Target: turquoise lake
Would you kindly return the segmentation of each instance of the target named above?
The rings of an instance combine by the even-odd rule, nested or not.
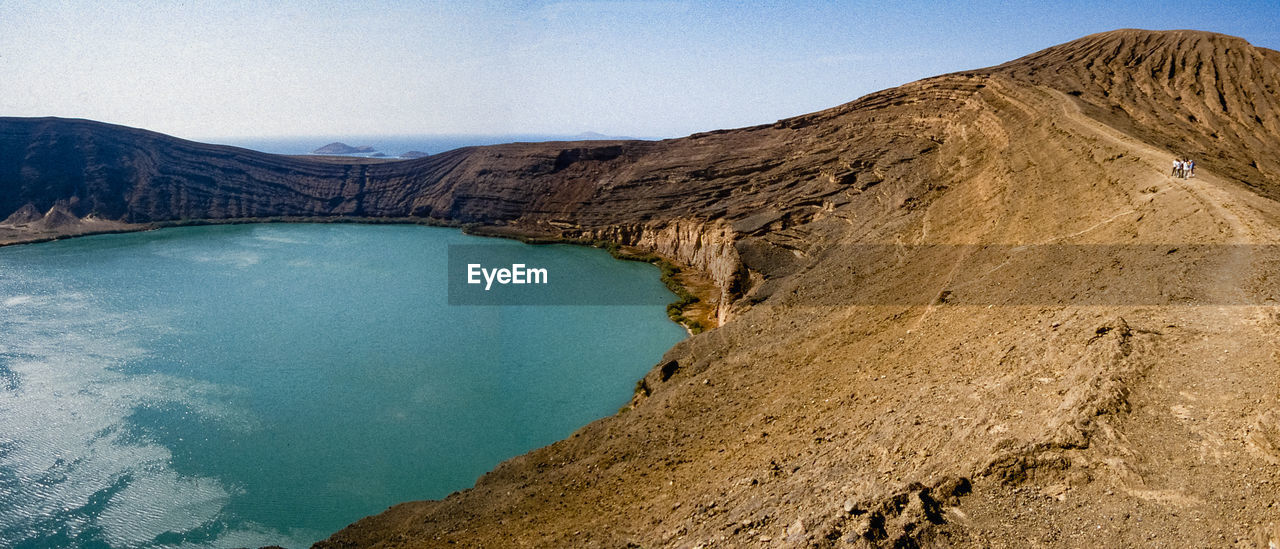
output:
[[[614,413],[629,400],[636,381],[686,332],[665,317],[665,304],[674,300],[652,265],[615,260],[602,250],[571,246],[527,246],[516,242],[467,236],[453,229],[398,225],[264,224],[178,228],[0,248],[0,547],[305,547],[360,518],[402,501],[439,498],[472,485],[478,476],[508,458],[567,436],[590,421]],[[448,306],[445,261],[450,244],[522,247],[521,254],[574,264],[572,277],[553,271],[549,288],[574,293],[578,284],[605,284],[644,298],[645,306]]]

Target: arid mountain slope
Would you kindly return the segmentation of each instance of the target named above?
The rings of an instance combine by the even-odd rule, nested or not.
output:
[[[1126,30],[1093,35],[996,67],[993,71],[1026,82],[1048,86],[1077,96],[1090,116],[1167,150],[1213,165],[1215,171],[1254,186],[1273,199],[1280,198],[1280,161],[1274,153],[1280,132],[1280,52],[1254,47],[1240,38],[1195,31],[1150,32]]]
[[[742,287],[744,274],[735,244],[745,244],[763,273],[774,267],[771,255],[789,256],[792,236],[778,230],[799,224],[888,178],[922,184],[923,174],[908,173],[906,161],[936,150],[936,130],[926,128],[932,121],[875,120],[878,99],[868,97],[866,110],[837,111],[747,129],[713,132],[667,141],[525,143],[461,149],[411,161],[351,164],[329,159],[268,155],[240,149],[194,143],[140,130],[83,121],[52,119],[0,119],[0,216],[11,217],[0,235],[11,241],[48,236],[31,215],[57,208],[98,223],[103,220],[131,224],[175,221],[281,217],[369,217],[417,219],[510,226],[517,232],[574,238],[605,238],[652,249],[707,272],[725,290]]]
[[[723,326],[680,343],[641,381],[631,405],[564,440],[504,463],[466,490],[441,501],[404,503],[335,534],[323,547],[516,546],[930,546],[1252,546],[1280,540],[1280,391],[1276,271],[1280,219],[1277,124],[1277,53],[1211,33],[1119,31],[1094,35],[998,67],[940,76],[870,95],[844,106],[767,125],[666,141],[521,144],[465,149],[414,161],[358,166],[274,157],[180,142],[103,148],[100,126],[65,138],[58,121],[0,120],[0,189],[22,189],[22,198],[0,201],[0,214],[19,212],[15,228],[62,202],[74,215],[126,221],[280,215],[428,217],[544,234],[606,238],[654,250],[707,271],[720,287]],[[65,155],[98,156],[45,183],[58,147]],[[1169,177],[1170,160],[1189,153],[1201,164],[1194,180]],[[244,202],[265,210],[231,208]]]
[[[629,410],[587,426],[569,439],[505,463],[468,490],[440,502],[407,503],[341,531],[324,546],[510,545],[575,546],[913,545],[1031,546],[1253,546],[1274,541],[1280,493],[1277,354],[1273,243],[1278,235],[1274,170],[1245,160],[1278,152],[1267,126],[1187,108],[1160,89],[1178,89],[1184,69],[1100,80],[1044,60],[1061,58],[1095,67],[1110,54],[1138,60],[1146,51],[1116,51],[1115,44],[1166,43],[1176,58],[1192,37],[1197,49],[1269,60],[1275,55],[1214,34],[1123,31],[1084,39],[1001,67],[934,78],[879,93],[835,109],[744,132],[782,132],[770,158],[814,162],[846,187],[789,223],[767,224],[736,236],[741,257],[755,275],[731,322],[675,347],[642,383]],[[1227,104],[1275,105],[1276,92],[1241,97],[1250,82],[1276,78],[1273,65],[1258,63],[1260,74],[1232,72]],[[1171,179],[1168,163],[1183,154],[1197,154],[1201,167],[1195,180]],[[1220,126],[1188,125],[1184,137],[1161,120],[1191,114]],[[1097,96],[1124,106],[1125,118],[1098,109]],[[1224,67],[1236,62],[1206,52],[1204,62]],[[750,191],[750,181],[735,181],[729,195]],[[1181,139],[1204,148],[1191,150],[1166,144]]]

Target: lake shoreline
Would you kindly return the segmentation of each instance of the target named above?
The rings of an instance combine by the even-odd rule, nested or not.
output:
[[[134,223],[100,220],[82,220],[82,224],[65,226],[43,231],[24,225],[0,225],[0,247],[49,242],[79,237],[152,231],[169,228],[216,225],[291,223],[317,223],[417,225],[422,226],[456,228],[469,235],[517,240],[530,245],[563,244],[586,246],[606,249],[617,260],[654,263],[661,271],[660,279],[678,299],[668,306],[668,316],[691,336],[718,327],[716,307],[709,305],[718,290],[707,274],[673,259],[654,252],[609,241],[565,237],[555,233],[517,225],[466,224],[447,219],[415,217],[367,217],[337,216],[333,217],[274,216],[263,218],[198,219]]]

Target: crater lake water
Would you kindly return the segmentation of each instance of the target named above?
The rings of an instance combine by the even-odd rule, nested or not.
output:
[[[399,225],[265,224],[176,228],[0,248],[0,547],[305,547],[349,523],[402,501],[439,498],[466,487],[503,460],[560,439],[593,420],[614,413],[629,400],[635,383],[685,332],[665,316],[665,304],[674,300],[652,265],[615,260],[602,250],[563,245],[537,246],[468,236],[452,229]],[[551,280],[557,291],[573,292],[576,283],[604,283],[652,297],[640,306],[447,306],[445,263],[449,244],[523,246],[577,265],[574,276]]]

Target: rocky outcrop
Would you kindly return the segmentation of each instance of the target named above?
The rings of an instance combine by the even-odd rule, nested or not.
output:
[[[25,225],[43,218],[43,214],[31,203],[27,203],[7,217],[0,225],[7,225],[11,226],[20,225]]]
[[[18,229],[27,229],[39,233],[76,233],[83,224],[83,220],[72,212],[72,205],[65,201],[58,201],[45,212],[41,214],[32,204],[28,203],[5,219],[0,225]]]
[[[73,228],[81,224],[81,219],[73,214],[67,204],[61,203],[57,203],[48,210],[39,220],[32,222],[33,226],[46,231],[53,231]]]
[[[746,292],[750,274],[741,261],[735,245],[739,237],[727,223],[692,219],[675,219],[636,225],[616,226],[587,230],[577,233],[566,231],[567,235],[590,240],[602,240],[647,250],[707,274],[720,291],[718,296],[712,296],[712,305],[717,308],[716,319],[720,325],[729,320],[731,313],[730,305]]]

